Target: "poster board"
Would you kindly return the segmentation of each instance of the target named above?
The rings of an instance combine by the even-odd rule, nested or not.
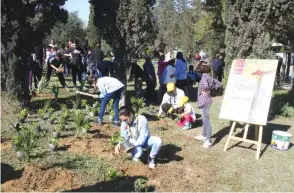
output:
[[[271,60],[249,59],[240,59],[233,61],[231,67],[228,82],[226,88],[222,105],[220,113],[219,118],[224,119],[243,122],[251,124],[260,125],[266,125],[272,93],[278,62],[278,60]]]

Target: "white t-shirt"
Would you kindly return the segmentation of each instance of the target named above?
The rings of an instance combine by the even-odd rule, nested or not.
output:
[[[166,68],[167,71],[166,76],[164,82],[164,84],[171,83],[176,83],[175,75],[173,78],[170,78],[170,76],[174,74],[176,70],[175,68],[174,68],[170,65],[169,64]]]
[[[112,77],[101,77],[103,78],[98,78],[96,85],[101,93],[100,96],[101,98],[106,97],[104,96],[108,93],[111,93],[125,86],[117,79]]]
[[[159,114],[160,116],[163,111],[161,107],[163,103],[164,104],[167,103],[172,105],[174,109],[178,108],[180,103],[181,98],[185,96],[185,95],[184,91],[178,88],[176,88],[176,96],[171,96],[166,93],[165,93],[163,97],[162,102],[159,109]]]
[[[187,103],[184,105],[185,109],[184,107],[184,112],[191,112],[189,113],[191,117],[192,117],[195,122],[196,120],[196,118],[195,111],[192,106],[191,104]]]

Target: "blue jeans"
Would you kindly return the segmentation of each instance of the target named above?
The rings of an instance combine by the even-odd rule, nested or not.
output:
[[[136,158],[140,158],[142,156],[143,152],[143,148],[151,148],[150,154],[149,157],[153,159],[155,158],[158,153],[160,149],[162,144],[162,140],[158,137],[154,136],[152,136],[148,138],[143,146],[138,146],[132,150],[132,156]]]
[[[99,113],[98,122],[102,122],[105,111],[106,106],[108,102],[112,99],[114,100],[113,102],[113,106],[115,114],[114,119],[114,123],[119,123],[119,105],[119,101],[121,96],[122,90],[123,92],[123,87],[111,93],[107,93],[102,100],[101,104],[101,108]]]
[[[209,107],[204,107],[200,109],[201,111],[203,126],[202,131],[202,135],[208,139],[206,140],[210,140],[211,139],[212,131],[212,127],[210,122]]]

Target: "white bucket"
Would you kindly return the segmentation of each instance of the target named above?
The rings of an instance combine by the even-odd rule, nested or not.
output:
[[[272,135],[271,146],[276,149],[284,151],[288,150],[290,143],[292,135],[289,133],[281,131],[276,130],[274,131],[273,131]]]

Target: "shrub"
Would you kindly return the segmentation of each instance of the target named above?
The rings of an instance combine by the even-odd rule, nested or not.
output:
[[[134,185],[134,191],[137,192],[147,192],[148,190],[148,186],[147,182],[148,182],[147,180],[142,178],[139,178],[135,180]]]
[[[290,118],[294,117],[294,108],[291,106],[290,106],[288,102],[282,107],[281,111],[281,115],[285,117]]]

